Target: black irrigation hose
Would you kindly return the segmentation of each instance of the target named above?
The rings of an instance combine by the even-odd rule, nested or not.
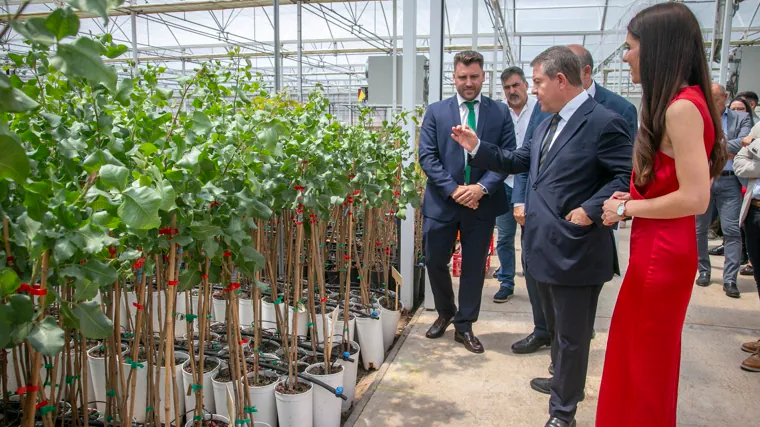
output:
[[[297,376],[302,379],[312,383],[320,386],[326,390],[330,392],[336,396],[344,400],[348,400],[347,396],[343,394],[343,387],[336,389],[314,378],[307,374],[298,373]],[[265,368],[276,371],[284,373],[288,373],[288,370],[284,368],[266,363],[259,363],[259,365]]]

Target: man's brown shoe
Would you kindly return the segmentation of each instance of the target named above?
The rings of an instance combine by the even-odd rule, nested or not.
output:
[[[748,353],[755,353],[760,352],[760,340],[746,343],[744,343],[741,347],[742,350]]]
[[[464,346],[469,352],[480,354],[484,352],[484,348],[482,344],[475,335],[471,332],[466,332],[462,334],[455,332],[455,340],[456,342],[464,344]]]
[[[750,356],[741,364],[741,368],[746,371],[755,372],[760,372],[760,353],[756,352]]]
[[[429,329],[426,334],[426,338],[433,339],[439,338],[443,336],[448,326],[450,326],[453,322],[453,317],[447,318],[439,316],[434,323]]]

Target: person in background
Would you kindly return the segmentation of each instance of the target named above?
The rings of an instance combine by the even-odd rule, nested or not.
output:
[[[505,181],[505,190],[510,210],[496,218],[496,224],[498,235],[496,250],[500,261],[500,267],[495,274],[500,283],[500,288],[493,298],[494,303],[504,303],[514,294],[515,258],[515,238],[517,222],[513,213],[513,206],[512,201],[515,176],[510,174]],[[532,118],[538,106],[536,98],[528,95],[528,84],[523,71],[520,67],[510,67],[501,73],[501,80],[505,96],[505,100],[515,129],[516,143],[517,148],[521,147],[526,138],[526,133]]]
[[[717,207],[724,239],[724,252],[725,260],[723,274],[723,288],[726,295],[732,298],[741,298],[736,283],[742,259],[742,247],[739,221],[742,199],[742,187],[734,173],[731,159],[729,159],[719,177],[715,179],[711,191],[710,204],[706,213],[697,216],[696,224],[697,236],[697,244],[699,255],[699,276],[696,281],[696,285],[704,287],[709,286],[711,279],[711,265],[708,250],[708,230],[712,221],[712,207]],[[751,127],[749,114],[734,112],[727,107],[728,95],[722,85],[713,82],[711,88],[713,108],[721,113],[722,129],[726,138],[729,157],[733,157],[742,148],[742,140],[749,134]]]
[[[699,21],[685,4],[668,2],[640,11],[629,23],[623,60],[630,65],[632,82],[642,86],[641,127],[635,142],[633,163],[634,167],[629,193],[618,193],[604,203],[604,225],[611,225],[625,217],[633,217],[629,264],[616,303],[610,327],[596,417],[596,427],[676,427],[682,332],[698,262],[697,243],[695,237],[695,215],[705,213],[710,202],[710,178],[719,176],[727,158],[720,122],[725,105],[710,101],[710,75]]]
[[[753,119],[753,122],[756,123],[760,122],[760,119],[755,112],[755,110],[758,104],[759,100],[758,96],[755,92],[751,91],[746,91],[738,94],[737,97],[745,99],[749,103],[750,107],[749,112]]]
[[[551,340],[537,287],[536,281],[525,266],[524,250],[521,259],[528,294],[533,314],[534,330],[530,335],[514,343],[511,348],[515,354],[529,354],[551,345]],[[513,214],[516,221],[521,227],[521,243],[524,248],[525,223],[526,217],[525,206],[530,185],[528,172],[514,175],[514,185],[512,194]],[[540,102],[536,102],[525,132],[523,145],[531,145],[534,133],[537,126],[552,115],[541,110]]]
[[[744,227],[747,240],[747,251],[752,265],[760,265],[760,140],[756,140],[750,144],[742,148],[736,156],[733,163],[735,173],[741,180],[746,181],[747,190],[743,200],[740,218],[740,222]],[[741,347],[742,350],[751,354],[741,365],[742,369],[752,372],[760,372],[760,339],[753,342],[744,343]],[[760,295],[760,271],[752,271],[759,295]]]
[[[505,105],[480,94],[485,79],[483,55],[473,51],[464,51],[455,55],[453,79],[457,92],[455,96],[432,104],[427,108],[420,128],[419,145],[419,162],[427,177],[427,183],[422,210],[423,218],[423,245],[425,259],[438,317],[426,334],[427,339],[441,338],[450,324],[455,324],[454,339],[471,352],[484,353],[484,346],[473,333],[472,325],[478,319],[485,276],[486,259],[493,234],[496,217],[507,212],[508,204],[504,189],[505,175],[472,166],[469,162],[469,156],[451,137],[451,128],[464,124],[476,129],[478,136],[493,141],[505,149],[516,149],[514,126]],[[457,306],[448,264],[459,232],[462,251],[462,263]]]
[[[581,62],[567,46],[552,46],[533,59],[533,93],[537,95],[544,111],[553,113],[552,117],[543,121],[535,131],[535,140],[517,150],[505,150],[483,138],[479,138],[467,125],[454,127],[452,136],[472,157],[472,164],[499,173],[530,172],[531,184],[526,207],[525,244],[526,269],[536,278],[552,342],[552,356],[555,372],[552,378],[534,378],[530,384],[534,390],[550,395],[550,417],[544,427],[575,427],[577,404],[583,400],[591,338],[598,299],[602,287],[619,269],[611,228],[602,225],[602,204],[617,191],[625,190],[630,182],[632,145],[628,125],[624,119],[594,101],[583,88],[580,75]]]
[[[737,97],[732,100],[729,104],[729,109],[736,112],[745,113],[749,114],[752,110],[749,103],[745,98]],[[750,115],[750,123],[753,127],[755,122],[752,115]]]

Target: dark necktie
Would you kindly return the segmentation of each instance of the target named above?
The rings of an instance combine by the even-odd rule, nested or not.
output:
[[[556,132],[558,124],[561,119],[560,114],[553,114],[549,127],[549,129],[543,141],[539,161],[539,169],[541,168],[544,162],[550,146]]]

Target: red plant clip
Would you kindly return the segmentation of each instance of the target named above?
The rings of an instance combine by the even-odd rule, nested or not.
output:
[[[82,265],[86,263],[87,261],[87,259],[83,259],[79,261],[80,265]]]
[[[174,280],[170,280],[168,283],[168,286],[174,286],[178,285],[178,281]]]
[[[307,188],[303,186],[293,186],[294,190],[299,191],[303,191]]]
[[[144,308],[144,306],[139,304],[135,302],[133,302],[133,306],[136,307],[137,310],[143,310]]]
[[[350,256],[348,255],[344,255],[344,260],[350,260]]]
[[[12,256],[7,256],[7,262],[11,263],[12,262],[16,259]]]
[[[213,209],[215,206],[223,204],[221,203],[223,202],[214,201],[210,203],[210,209]]]
[[[231,282],[227,289],[224,290],[230,291],[230,292],[240,288],[241,286],[242,285],[238,282]]]
[[[18,291],[23,291],[35,296],[43,296],[47,295],[47,289],[41,289],[39,285],[30,286],[30,285],[26,283],[22,283],[17,290]]]
[[[117,252],[115,249],[111,248],[109,248],[108,251],[111,257],[111,258],[115,257],[115,256]]]
[[[41,408],[48,405],[48,401],[46,400],[43,401],[39,403],[35,406],[35,410],[39,411]]]
[[[134,266],[135,269],[142,269],[145,263],[145,258],[139,258],[139,259],[135,261]]]
[[[398,196],[397,197],[401,195],[400,191],[394,191],[394,196]]]
[[[381,242],[379,241],[376,242],[376,247],[380,247],[381,246]]]
[[[325,303],[328,299],[328,297],[324,297],[320,299],[320,303]]]
[[[248,344],[249,340],[248,339],[244,339],[239,341],[239,345],[241,345]]]
[[[352,179],[356,176],[353,174],[349,174],[346,176],[350,179]]]
[[[346,200],[346,203],[352,204],[353,202],[353,197],[349,196],[348,196]]]
[[[22,395],[28,393],[35,393],[39,390],[38,386],[27,385],[25,386],[20,388],[16,390],[16,394],[18,395]]]
[[[231,257],[232,255],[232,253],[228,251],[223,253],[223,257]]]
[[[202,279],[207,280],[208,280],[209,276],[207,275],[202,275]]]
[[[358,196],[360,194],[360,190],[355,190],[354,195]]]

